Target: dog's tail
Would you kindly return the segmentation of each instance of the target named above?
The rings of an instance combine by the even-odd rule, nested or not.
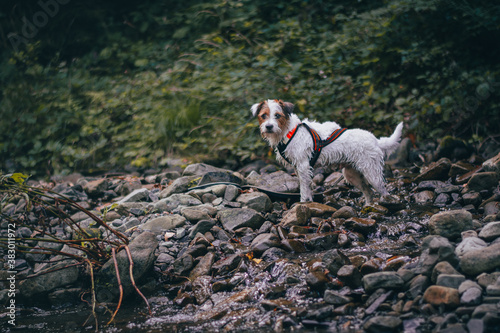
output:
[[[389,137],[382,137],[378,139],[378,143],[380,147],[384,152],[386,157],[387,156],[388,156],[397,149],[398,146],[401,138],[403,126],[403,122],[402,122],[397,125],[397,126],[393,134]]]

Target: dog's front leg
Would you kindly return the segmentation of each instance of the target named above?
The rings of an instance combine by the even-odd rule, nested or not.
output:
[[[312,182],[312,169],[307,161],[306,163],[302,163],[296,166],[295,170],[297,175],[299,179],[300,185],[301,202],[309,202],[313,201],[311,184]]]

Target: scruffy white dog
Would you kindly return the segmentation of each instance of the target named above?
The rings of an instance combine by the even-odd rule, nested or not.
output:
[[[364,195],[366,204],[371,204],[373,200],[371,186],[382,195],[388,195],[383,174],[384,164],[384,156],[388,156],[398,147],[402,132],[403,123],[398,124],[392,136],[378,139],[370,132],[360,129],[343,129],[335,122],[320,123],[307,120],[301,121],[293,112],[294,104],[278,100],[268,100],[253,105],[251,109],[253,116],[258,118],[262,136],[277,153],[277,158],[283,165],[286,161],[294,167],[300,182],[300,194],[302,202],[312,201],[312,170],[315,165],[338,165],[343,167],[343,174],[347,181],[360,190]]]

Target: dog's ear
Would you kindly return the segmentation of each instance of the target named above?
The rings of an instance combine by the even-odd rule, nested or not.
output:
[[[284,112],[288,115],[289,115],[293,112],[294,108],[294,104],[293,104],[289,102],[285,102],[279,101],[280,106]]]
[[[252,114],[255,118],[258,115],[263,106],[265,102],[263,101],[264,102],[257,103],[253,105],[252,106],[251,108]]]

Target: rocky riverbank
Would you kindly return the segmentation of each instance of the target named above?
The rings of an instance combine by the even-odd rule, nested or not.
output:
[[[117,327],[119,332],[131,329],[158,330],[175,327],[180,331],[298,331],[317,330],[347,332],[490,332],[500,326],[500,154],[482,163],[456,162],[443,158],[421,167],[387,169],[388,185],[392,198],[364,208],[360,193],[342,181],[337,182],[340,173],[322,169],[315,171],[316,192],[325,192],[318,203],[294,203],[294,198],[278,197],[275,192],[298,192],[298,180],[293,174],[259,161],[236,172],[202,164],[194,164],[154,174],[100,177],[96,178],[76,176],[58,180],[51,185],[32,181],[35,186],[48,186],[102,217],[110,227],[129,237],[135,280],[152,305],[153,316],[145,316],[131,328],[126,324]],[[60,244],[48,243],[26,226],[19,226],[16,236],[26,238],[31,250],[18,255],[15,269],[18,273],[17,300],[25,308],[18,315],[19,325],[23,325],[23,312],[42,303],[57,307],[64,303],[90,313],[90,308],[81,301],[83,292],[89,289],[88,272],[76,266],[61,270],[53,269],[69,263],[73,259],[37,254],[36,247],[52,246],[64,252],[72,252]],[[119,295],[114,263],[110,258],[95,275],[98,304],[114,309]],[[127,302],[134,302],[145,313],[145,306],[135,293],[128,275],[128,258],[124,250],[116,256]],[[83,213],[74,211],[70,218],[84,230],[94,230],[96,237],[108,237],[108,232]],[[51,233],[63,239],[72,239],[71,231],[48,214],[46,222]],[[12,216],[24,208],[22,197],[3,205],[3,212]],[[20,279],[46,269],[52,272],[24,280]],[[6,290],[1,290],[0,302],[8,301]],[[102,316],[109,320],[110,315],[103,310]],[[128,322],[118,314],[119,322]]]

